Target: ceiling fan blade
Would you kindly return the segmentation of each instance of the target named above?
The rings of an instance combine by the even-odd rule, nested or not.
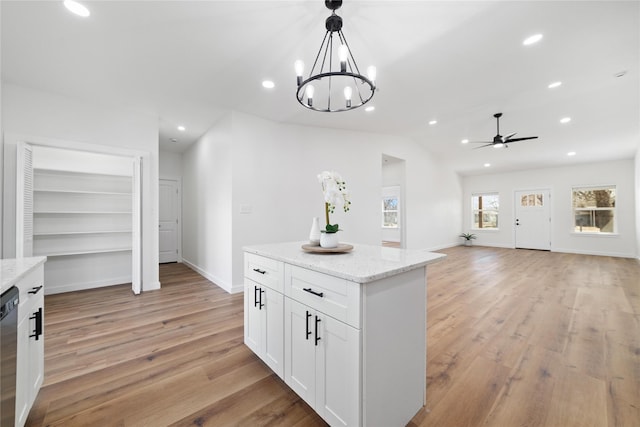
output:
[[[474,147],[474,149],[477,149],[489,146],[493,146],[495,144],[493,143],[486,143],[488,144],[477,147]]]
[[[509,143],[514,142],[527,140],[539,138],[536,136],[533,137],[529,137],[517,138],[506,140],[505,143]]]
[[[507,141],[508,140],[512,137],[517,134],[517,132],[513,132],[515,133],[512,133],[504,137],[503,136],[503,141]]]
[[[491,141],[470,141],[467,143],[476,143],[489,144],[493,144],[493,142]]]

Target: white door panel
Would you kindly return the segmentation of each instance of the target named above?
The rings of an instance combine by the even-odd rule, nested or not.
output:
[[[551,250],[550,220],[550,192],[547,188],[542,190],[536,190],[516,191],[515,196],[515,248],[529,249]]]
[[[179,193],[177,181],[169,180],[160,180],[159,191],[159,263],[175,262],[178,261],[178,234]]]

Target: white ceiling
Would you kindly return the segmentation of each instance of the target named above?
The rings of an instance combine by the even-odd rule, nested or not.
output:
[[[291,1],[85,1],[92,15],[85,19],[70,14],[59,1],[2,1],[2,78],[4,82],[157,114],[160,121],[160,148],[181,152],[231,108],[279,122],[401,135],[413,138],[463,175],[633,157],[640,143],[640,3],[636,1],[367,1],[345,0],[338,14],[344,18],[344,32],[361,69],[372,63],[378,67],[378,91],[371,102],[377,109],[371,114],[362,109],[332,114],[308,111],[296,102],[293,62],[302,58],[308,65],[314,58],[324,34],[324,19],[330,14],[321,0]],[[501,135],[517,132],[519,137],[539,135],[539,139],[513,143],[509,149],[477,148],[473,144],[461,145],[461,139],[490,140],[496,132],[493,114],[502,111]],[[522,46],[523,39],[538,32],[545,36],[537,45]],[[260,82],[267,77],[277,84],[273,90],[263,89]],[[546,85],[559,79],[564,84],[553,91]],[[573,120],[564,126],[558,121],[569,115]],[[177,125],[184,125],[188,130],[179,133]],[[432,127],[427,123],[434,118],[439,122]]]

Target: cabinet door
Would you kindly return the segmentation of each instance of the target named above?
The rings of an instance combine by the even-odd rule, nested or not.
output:
[[[43,382],[44,370],[44,293],[41,289],[36,295],[31,298],[34,298],[29,321],[30,326],[29,331],[29,335],[34,335],[36,328],[37,317],[40,317],[40,327],[38,339],[34,337],[29,337],[29,384],[30,388],[29,393],[29,408],[33,405]]]
[[[289,298],[285,298],[285,357],[287,361],[285,367],[285,381],[287,385],[311,406],[315,407],[315,359],[314,318],[315,312],[308,307]]]
[[[245,335],[244,340],[246,345],[256,354],[261,357],[262,327],[263,322],[261,318],[262,313],[256,303],[259,302],[258,297],[259,286],[255,283],[249,280],[246,280],[245,287],[244,302],[245,300],[245,313],[244,331]]]
[[[265,362],[280,378],[284,378],[284,365],[283,361],[284,347],[284,295],[269,288],[264,287],[261,289],[263,306],[262,310],[264,329],[263,348],[264,352],[262,358]]]
[[[24,425],[29,412],[29,399],[30,395],[29,374],[29,365],[30,361],[29,352],[29,315],[22,316],[21,314],[17,329],[17,355],[16,378],[16,401],[15,424],[19,426]]]
[[[343,426],[358,426],[360,421],[360,353],[360,331],[344,323],[317,312],[319,323],[318,332],[320,340],[316,352],[316,404],[315,409],[332,427]]]

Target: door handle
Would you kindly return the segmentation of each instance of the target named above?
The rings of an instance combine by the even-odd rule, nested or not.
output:
[[[309,330],[309,318],[311,317],[311,313],[308,311],[306,311],[306,340],[308,340],[311,333]]]
[[[254,286],[254,307],[257,307],[259,304],[257,293],[258,293],[258,286]]]
[[[29,335],[29,337],[33,337],[37,341],[42,334],[42,307],[40,307],[37,312],[34,312],[33,316],[30,316],[30,319],[34,319],[35,321],[35,328],[33,332],[33,334]]]
[[[318,346],[318,342],[321,338],[318,334],[318,325],[321,320],[318,316],[315,316],[315,346]]]

